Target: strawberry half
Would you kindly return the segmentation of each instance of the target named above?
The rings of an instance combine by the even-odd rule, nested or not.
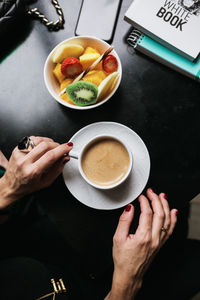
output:
[[[107,73],[111,73],[117,71],[118,65],[118,63],[116,57],[112,55],[108,55],[108,57],[107,55],[103,61],[103,67],[104,71],[109,72]]]
[[[68,57],[62,62],[61,67],[61,71],[64,76],[68,77],[73,78],[80,74],[83,70],[83,68],[79,60],[73,57]]]

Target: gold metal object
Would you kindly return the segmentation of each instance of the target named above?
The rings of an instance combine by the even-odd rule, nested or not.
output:
[[[62,29],[65,22],[63,12],[57,0],[51,0],[52,3],[55,8],[57,13],[59,16],[58,20],[54,22],[53,21],[49,21],[44,14],[40,12],[38,8],[29,9],[27,10],[27,14],[34,17],[38,19],[51,31],[57,31],[60,29]]]
[[[163,227],[161,229],[162,232],[167,233],[168,229],[167,229]]]
[[[40,300],[44,299],[53,295],[53,299],[55,299],[54,295],[55,297],[55,292],[50,292],[52,293],[49,293],[43,296],[36,299],[36,300]]]
[[[62,279],[61,277],[59,280],[59,281],[61,285],[63,291],[66,292],[66,288]]]
[[[51,282],[53,286],[54,291],[38,298],[34,300],[41,300],[51,296],[53,296],[52,300],[56,300],[55,299],[56,294],[60,293],[64,293],[66,292],[66,288],[65,286],[62,278],[60,278],[58,282],[55,282],[55,279],[53,278],[52,277]]]
[[[55,283],[57,284],[58,292],[59,293],[63,292],[62,291],[62,290],[61,286],[59,282]]]
[[[52,277],[51,282],[52,283],[55,293],[58,293],[58,290],[54,279]]]

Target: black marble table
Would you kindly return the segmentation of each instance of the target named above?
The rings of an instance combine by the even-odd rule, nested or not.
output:
[[[112,42],[121,59],[123,71],[121,85],[113,98],[103,105],[93,110],[80,111],[67,108],[57,103],[50,95],[45,86],[43,78],[43,69],[46,58],[50,51],[61,41],[74,35],[75,28],[82,0],[59,0],[60,4],[63,8],[65,16],[65,24],[64,29],[57,32],[49,32],[40,22],[27,20],[20,31],[15,30],[8,37],[8,47],[1,52],[0,79],[0,148],[8,158],[21,137],[28,135],[48,136],[61,143],[67,142],[74,133],[90,123],[102,121],[112,121],[121,123],[133,129],[144,141],[149,151],[151,160],[151,169],[149,181],[147,186],[153,188],[157,193],[162,191],[167,194],[171,207],[177,207],[181,212],[191,199],[199,193],[200,169],[199,136],[199,114],[200,108],[199,93],[200,87],[198,83],[132,50],[126,43],[126,39],[131,27],[122,19],[132,0],[123,0],[120,11],[114,37]],[[45,190],[42,202],[49,215],[55,222],[69,244],[79,253],[84,254],[85,259],[92,261],[91,257],[95,252],[95,262],[100,261],[106,250],[111,252],[112,238],[121,209],[110,211],[98,211],[85,206],[79,202],[69,193],[60,177],[50,189]],[[52,17],[56,18],[53,7],[46,1],[39,1],[37,6]]]

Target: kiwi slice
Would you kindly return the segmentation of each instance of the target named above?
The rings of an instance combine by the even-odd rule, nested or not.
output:
[[[96,85],[90,82],[82,81],[78,81],[74,83],[68,85],[66,89],[66,92],[71,101],[72,101],[78,106],[85,106],[90,105],[96,103],[97,100],[98,88]]]

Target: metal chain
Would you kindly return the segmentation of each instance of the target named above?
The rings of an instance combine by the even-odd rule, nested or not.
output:
[[[27,10],[27,14],[36,18],[40,20],[48,29],[48,30],[53,31],[57,31],[60,29],[64,28],[64,26],[63,26],[65,22],[63,12],[57,0],[51,0],[51,1],[55,8],[58,15],[59,15],[59,19],[57,21],[53,22],[54,21],[49,21],[46,16],[42,13],[40,12],[38,8],[29,9]]]

